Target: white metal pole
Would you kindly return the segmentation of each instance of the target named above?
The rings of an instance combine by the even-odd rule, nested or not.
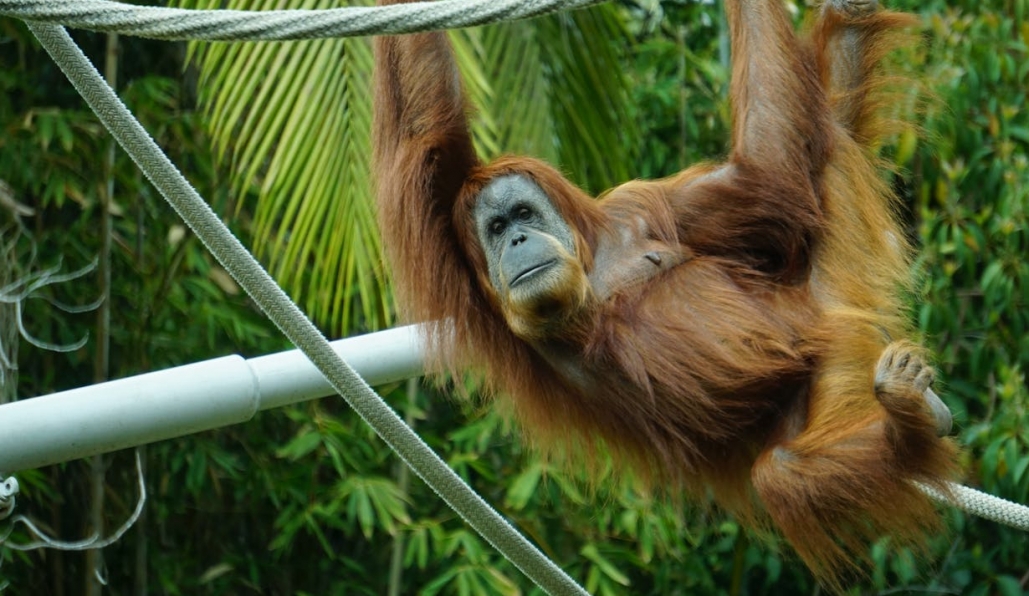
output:
[[[0,405],[0,472],[6,474],[175,437],[246,421],[258,411],[330,395],[333,389],[311,362],[298,349],[247,360],[237,355],[229,356],[67,391]],[[419,328],[411,326],[335,341],[332,347],[372,386],[422,375],[423,365]]]

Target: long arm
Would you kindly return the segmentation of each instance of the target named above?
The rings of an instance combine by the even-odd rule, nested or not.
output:
[[[873,144],[884,132],[876,113],[884,96],[878,88],[883,80],[875,74],[883,56],[907,37],[895,33],[915,24],[917,20],[911,15],[882,10],[879,0],[826,0],[820,10],[820,15],[812,37],[821,61],[819,71],[824,85],[829,91],[831,107],[836,120],[857,142],[867,146]]]
[[[825,94],[820,83],[813,54],[799,43],[782,0],[726,0],[726,11],[732,42],[732,69],[731,88],[733,124],[731,161],[735,164],[743,164],[776,171],[791,178],[790,183],[806,183],[800,178],[817,179],[829,158],[829,135]]]
[[[452,220],[453,206],[464,181],[478,163],[468,129],[459,75],[448,40],[442,32],[380,38],[375,39],[374,155],[380,224],[401,308],[409,318],[416,320],[439,320],[453,315],[449,310],[453,304],[467,304],[466,295],[471,277],[458,246]],[[397,3],[386,0],[379,4]]]
[[[815,40],[823,49],[819,54],[823,57],[822,79],[835,97],[833,108],[837,121],[850,131],[859,122],[866,93],[862,83],[867,80],[869,65],[864,57],[868,38],[864,29],[853,25],[853,21],[866,17],[878,10],[878,0],[866,0],[862,2],[848,2],[844,0],[827,0],[821,9],[821,16]]]
[[[809,269],[813,243],[823,224],[821,209],[821,177],[831,155],[831,129],[825,94],[811,47],[797,40],[782,0],[726,0],[726,10],[732,41],[732,147],[728,165],[697,179],[687,179],[670,194],[682,241],[698,254],[729,258],[749,269],[788,283],[804,278]]]

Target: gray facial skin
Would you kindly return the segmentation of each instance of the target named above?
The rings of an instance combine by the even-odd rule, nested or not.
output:
[[[524,176],[509,175],[493,179],[483,190],[476,204],[474,216],[478,238],[487,258],[490,280],[495,290],[502,295],[514,290],[533,289],[541,290],[548,277],[548,270],[561,265],[562,258],[575,253],[572,231],[539,186]]]

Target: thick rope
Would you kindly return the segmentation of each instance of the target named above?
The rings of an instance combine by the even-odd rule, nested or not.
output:
[[[165,155],[115,94],[62,27],[30,22],[28,26],[106,127],[149,179],[219,261],[279,328],[318,368],[334,388],[400,457],[468,523],[534,582],[550,594],[588,594],[519,533],[453,472],[333,350],[329,343],[221,221]]]
[[[377,34],[395,34],[466,27],[535,16],[557,11],[584,7],[600,3],[605,0],[446,0],[373,7],[347,7],[334,9],[249,11],[233,10],[198,10],[137,6],[104,0],[0,0],[0,15],[31,21],[65,25],[77,28],[167,40],[284,40],[347,37]]]
[[[919,484],[921,490],[939,502],[955,506],[970,514],[974,515],[1024,531],[1029,531],[1029,507],[955,483],[950,483],[948,487],[952,494],[952,498],[927,485]]]

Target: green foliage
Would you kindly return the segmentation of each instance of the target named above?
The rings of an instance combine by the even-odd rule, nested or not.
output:
[[[1029,354],[1029,268],[1024,257],[1029,251],[1029,115],[1026,90],[1029,85],[1029,1],[978,2],[936,3],[926,10],[929,39],[921,63],[913,66],[924,71],[938,98],[928,107],[922,125],[929,133],[908,164],[918,235],[924,240],[921,261],[925,275],[918,313],[920,326],[937,354],[943,375],[942,394],[956,415],[959,441],[965,446],[969,483],[1022,504],[1029,501],[1029,425],[1029,397],[1024,376]],[[958,549],[940,565],[941,584],[964,593],[1021,593],[1027,586],[1023,565],[1027,554],[1024,534],[971,518],[958,524]]]
[[[624,16],[612,6],[599,6],[591,9],[557,13],[544,18],[473,30],[470,35],[481,36],[482,52],[474,58],[489,71],[490,93],[479,106],[481,113],[489,113],[496,131],[495,145],[501,152],[533,155],[554,162],[576,182],[593,192],[599,192],[627,180],[636,147],[624,143],[624,139],[636,137],[636,126],[628,112],[627,79],[620,63],[622,47],[627,35]]]
[[[254,250],[268,265],[273,275],[312,318],[337,331],[350,332],[355,321],[361,321],[360,329],[379,329],[390,321],[388,297],[382,286],[381,257],[371,198],[370,162],[371,82],[371,47],[369,39],[333,39],[277,43],[191,43],[191,61],[199,66],[199,97],[220,165],[229,175],[238,215],[249,198],[257,198],[253,212]],[[185,0],[174,4],[196,8],[268,9],[289,7],[278,1],[248,0],[221,1]],[[322,0],[311,2],[293,2],[292,6],[312,9],[336,7],[336,1]]]
[[[131,594],[138,549],[145,547],[146,581],[152,594],[385,594],[394,584],[402,594],[536,594],[540,591],[461,521],[421,481],[407,479],[392,453],[339,399],[258,414],[247,424],[147,447],[148,513],[137,532],[105,551],[110,594]],[[907,202],[911,236],[919,241],[922,288],[913,312],[943,372],[939,392],[954,410],[970,483],[1015,501],[1029,502],[1029,404],[1024,377],[1029,348],[1026,324],[1029,179],[1029,13],[1028,0],[904,2],[899,6],[925,15],[925,46],[897,59],[935,95],[909,130],[884,151],[901,170],[894,182]],[[125,38],[121,96],[216,209],[230,217],[243,239],[259,238],[266,256],[308,311],[330,328],[371,329],[391,319],[376,267],[378,252],[367,202],[368,50],[367,41],[197,46],[204,111],[192,112],[193,71],[184,70],[179,46]],[[634,176],[670,175],[688,163],[725,154],[728,123],[725,37],[718,3],[648,0],[452,34],[469,95],[479,108],[472,128],[483,153],[528,152],[553,160],[592,191]],[[818,593],[807,572],[783,544],[748,531],[717,511],[695,509],[607,481],[590,487],[572,472],[537,459],[491,408],[451,400],[440,390],[386,387],[385,396],[447,462],[592,593],[686,595]],[[286,346],[123,155],[115,161],[113,359],[117,377],[235,352],[263,354]],[[0,176],[36,214],[27,220],[43,264],[77,268],[97,255],[98,196],[107,179],[98,163],[110,140],[21,24],[0,18]],[[1025,591],[1025,535],[947,510],[949,528],[922,556],[881,541],[869,550],[873,574],[856,582],[850,593],[1016,594]],[[82,537],[88,504],[84,465],[73,463],[18,475],[25,489],[18,506],[65,538]],[[84,574],[81,554],[49,552],[16,557],[4,550],[2,574],[10,593],[80,593]],[[21,351],[21,395],[35,395],[92,382],[92,344],[64,356],[27,347]],[[76,340],[93,327],[91,315],[65,314],[36,300],[27,319],[33,333],[53,343]],[[116,455],[108,475],[107,519],[112,526],[128,515],[135,489],[128,455]],[[95,298],[94,278],[52,289],[54,299],[81,304]],[[92,57],[101,55],[102,36],[76,34]]]
[[[653,178],[671,175],[691,164],[724,156],[728,147],[728,35],[719,6],[708,3],[681,1],[641,2],[634,8],[632,24],[636,42],[633,46],[632,68],[628,69],[633,95],[634,117],[641,132],[639,137],[625,135],[623,141],[636,146],[639,157],[634,175],[643,178]]]

